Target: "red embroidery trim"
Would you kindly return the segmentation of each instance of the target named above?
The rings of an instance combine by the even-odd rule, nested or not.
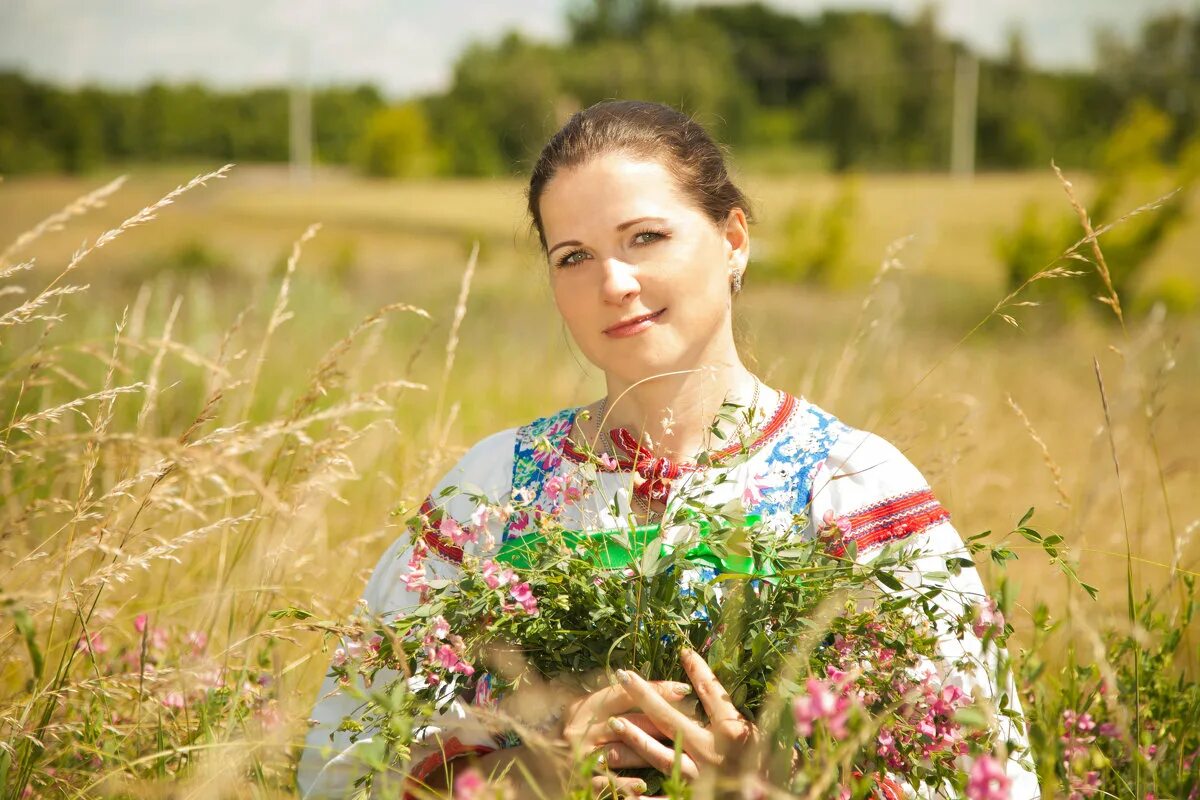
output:
[[[427,757],[410,772],[407,782],[410,786],[413,782],[421,782],[436,770],[456,759],[471,755],[479,756],[494,752],[496,748],[480,745],[469,746],[465,745],[456,737],[451,737],[440,751],[434,753]],[[403,800],[416,800],[415,796],[410,792],[406,790]]]
[[[463,550],[441,536],[434,524],[432,518],[436,513],[439,517],[444,511],[434,505],[431,495],[422,503],[419,512],[425,520],[423,526],[422,537],[426,544],[445,559],[455,564],[461,564],[463,557]]]
[[[949,512],[938,502],[929,489],[917,491],[876,503],[849,516],[850,529],[847,539],[856,543],[860,552],[868,548],[899,540],[924,531],[936,524],[949,519]],[[837,557],[845,553],[845,544],[837,544],[830,552]]]
[[[895,781],[888,777],[876,772],[873,776],[878,797],[882,800],[903,800],[903,795],[901,787]],[[852,770],[853,777],[861,779],[864,775],[860,770]]]
[[[901,787],[894,781],[884,776],[876,775],[876,785],[883,800],[902,800],[903,796]]]
[[[786,391],[781,390],[781,401],[772,418],[763,428],[758,436],[750,446],[750,450],[756,450],[772,438],[783,428],[797,404],[796,398]],[[564,437],[562,444],[563,455],[578,463],[586,463],[587,457],[573,445],[569,438]],[[712,453],[710,459],[715,463],[735,455],[741,452],[741,443],[735,443]],[[635,469],[635,463],[630,459],[617,458],[617,469],[611,471],[630,471]],[[606,471],[602,466],[598,465],[598,469]]]

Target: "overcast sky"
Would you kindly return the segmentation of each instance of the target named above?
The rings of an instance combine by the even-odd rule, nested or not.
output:
[[[223,86],[286,82],[296,71],[299,52],[307,52],[308,72],[316,83],[373,82],[394,97],[444,88],[457,53],[471,40],[495,38],[504,31],[515,27],[536,38],[555,39],[564,36],[564,12],[571,0],[217,0],[0,0],[0,68],[18,68],[37,76],[71,84],[87,81],[124,86],[139,85],[154,79],[197,79]],[[1146,16],[1170,9],[1200,9],[1200,0],[944,0],[939,4],[941,29],[987,53],[1001,52],[1010,27],[1018,24],[1024,30],[1033,60],[1045,66],[1086,66],[1092,62],[1092,31],[1101,24],[1131,35]],[[871,7],[911,16],[924,0],[772,0],[771,5],[809,15],[826,8]]]

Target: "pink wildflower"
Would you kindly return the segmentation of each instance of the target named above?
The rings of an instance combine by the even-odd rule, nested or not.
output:
[[[162,698],[161,702],[164,707],[174,710],[183,709],[185,702],[182,692],[175,690],[169,692]]]
[[[439,532],[442,537],[449,540],[457,547],[462,547],[465,543],[476,541],[476,535],[473,530],[461,527],[456,520],[447,515],[443,517],[439,524]]]
[[[418,540],[414,545],[410,558],[407,564],[410,570],[414,571],[423,567],[424,561],[428,555],[429,550],[424,540]]]
[[[619,468],[619,464],[615,457],[607,453],[602,453],[598,459],[600,463],[606,470],[613,471],[617,471]]]
[[[797,731],[804,736],[812,735],[814,723],[824,719],[832,736],[839,741],[847,735],[848,714],[851,703],[848,697],[834,692],[829,682],[810,677],[806,684],[806,693],[793,700],[793,713]]]
[[[450,631],[449,623],[440,615],[433,618],[431,628],[431,632],[436,639],[443,640],[449,635]]]
[[[972,623],[972,630],[977,637],[983,638],[990,633],[994,635],[1004,632],[1005,620],[1003,613],[998,608],[994,598],[989,597],[985,603],[976,605],[974,609],[974,617]]]
[[[206,647],[208,639],[207,634],[202,631],[190,631],[185,636],[185,641],[191,649],[193,655],[200,655]]]
[[[102,655],[108,651],[108,647],[101,635],[99,631],[89,633],[86,637],[81,636],[77,644],[78,651],[95,655]]]
[[[453,796],[454,800],[481,800],[485,797],[486,783],[480,772],[474,766],[455,773],[453,786],[454,792]]]
[[[509,568],[502,568],[495,562],[490,559],[483,561],[481,573],[485,583],[490,588],[495,589],[509,584],[517,580],[515,573]]]
[[[471,515],[470,520],[470,524],[476,528],[480,528],[486,525],[492,513],[491,507],[482,504],[476,506]]]
[[[461,659],[457,651],[449,645],[442,645],[436,649],[434,661],[435,665],[439,666],[448,671],[457,672],[469,676],[473,674],[475,670],[472,666]]]
[[[1094,796],[1100,790],[1100,772],[1093,770],[1089,770],[1082,777],[1072,772],[1068,772],[1068,787],[1070,791],[1067,800],[1081,800]]]
[[[338,667],[342,666],[347,662],[348,658],[346,650],[342,647],[337,647],[334,652],[331,660],[333,665]]]
[[[169,642],[169,633],[164,629],[155,627],[151,630],[149,638],[149,648],[160,651],[165,650]]]
[[[1010,794],[1009,790],[1010,780],[1005,773],[1003,767],[997,759],[990,755],[985,754],[975,760],[970,773],[966,789],[967,800],[1009,800]]]
[[[553,501],[558,502],[561,498],[564,503],[569,504],[577,502],[584,496],[583,488],[568,476],[559,474],[553,476],[546,481],[545,488],[547,497]]]
[[[537,600],[534,596],[530,585],[526,582],[516,584],[510,591],[512,596],[527,614],[532,615],[536,614],[538,610]]]
[[[139,634],[145,632],[148,620],[148,615],[144,612],[139,614],[135,617],[134,624],[135,629]]]
[[[409,591],[421,591],[427,587],[425,568],[423,564],[412,568],[410,572],[401,577],[401,581]]]

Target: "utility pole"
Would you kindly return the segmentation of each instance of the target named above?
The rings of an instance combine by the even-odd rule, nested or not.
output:
[[[975,172],[979,62],[972,54],[964,52],[956,55],[953,105],[950,167],[953,175],[968,179],[972,178]]]
[[[296,41],[293,51],[293,78],[289,101],[289,132],[290,176],[292,183],[307,183],[311,181],[312,163],[312,106],[309,82],[309,54],[308,41]]]

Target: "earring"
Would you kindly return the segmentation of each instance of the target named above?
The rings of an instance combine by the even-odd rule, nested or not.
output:
[[[742,270],[734,270],[731,283],[731,293],[736,294],[742,290]]]

